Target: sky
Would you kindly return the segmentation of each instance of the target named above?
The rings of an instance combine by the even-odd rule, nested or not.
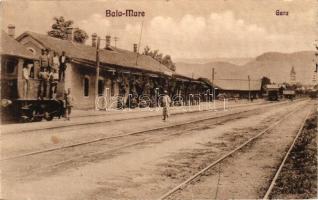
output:
[[[16,37],[26,31],[31,31],[46,34],[53,23],[53,17],[63,16],[74,21],[74,27],[78,27],[86,31],[90,35],[96,32],[102,39],[108,34],[112,36],[112,45],[115,45],[113,38],[118,37],[116,47],[133,50],[133,43],[140,43],[140,52],[147,44],[152,49],[156,49],[165,54],[169,54],[174,58],[183,58],[254,57],[268,51],[291,52],[307,50],[314,50],[314,42],[317,38],[318,1],[314,0],[104,0],[74,0],[62,1],[2,0],[1,5],[1,28],[6,31],[8,24],[14,24],[16,28]],[[145,17],[105,17],[106,9],[124,11],[128,9],[145,12]],[[287,11],[289,16],[276,16],[276,10]],[[91,44],[91,38],[89,38],[86,44]]]

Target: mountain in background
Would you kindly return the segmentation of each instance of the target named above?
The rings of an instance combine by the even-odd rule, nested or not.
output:
[[[271,81],[276,83],[289,82],[290,80],[290,72],[293,65],[296,72],[296,81],[305,84],[311,84],[313,75],[315,68],[314,58],[315,59],[314,51],[302,51],[300,52],[291,53],[287,53],[271,52],[265,53],[253,59],[247,59],[250,60],[246,63],[241,65],[231,63],[228,59],[224,61],[217,61],[205,63],[196,63],[178,62],[176,63],[177,69],[177,73],[183,74],[192,77],[192,76],[196,78],[200,77],[204,77],[210,79],[212,75],[212,68],[216,69],[214,77],[216,79],[247,79],[248,75],[250,75],[251,79],[260,79],[265,76],[271,79]]]
[[[177,63],[199,64],[202,64],[216,62],[225,62],[237,65],[243,65],[254,59],[255,58],[232,58],[221,57],[217,58],[187,58],[185,59],[177,58],[173,60]]]

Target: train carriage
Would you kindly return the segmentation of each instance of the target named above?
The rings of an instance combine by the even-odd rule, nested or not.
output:
[[[285,98],[292,100],[296,97],[296,93],[295,90],[291,89],[284,89],[283,92],[284,99]]]
[[[55,116],[59,117],[63,115],[64,109],[64,83],[60,81],[57,85],[57,95],[55,99],[49,99],[47,94],[43,99],[38,99],[38,91],[40,84],[40,80],[38,76],[39,66],[37,58],[28,50],[26,48],[4,32],[2,32],[1,43],[2,45],[1,52],[1,117],[2,121],[10,120],[13,118],[25,121],[39,121],[43,119],[52,120]],[[29,79],[27,80],[23,78],[23,68],[28,68],[29,74]],[[48,83],[46,89],[49,93],[50,87]]]

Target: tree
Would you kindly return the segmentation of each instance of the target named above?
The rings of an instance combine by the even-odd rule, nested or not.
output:
[[[267,77],[264,76],[261,80],[261,92],[263,95],[266,91],[266,85],[271,84],[271,80]]]
[[[71,20],[64,20],[66,19],[62,16],[58,17],[55,17],[53,18],[55,22],[51,27],[52,28],[48,33],[49,36],[61,39],[67,39],[67,32],[68,28],[73,27],[71,26],[75,23]],[[88,39],[88,35],[84,30],[77,28],[79,29],[75,29],[73,33],[74,41],[80,43],[86,43],[84,42]]]
[[[144,52],[142,54],[146,55],[150,55],[149,54],[151,50],[149,46],[147,46],[144,48]]]
[[[151,51],[151,48],[148,46],[147,45],[144,49],[143,53],[141,54],[146,55],[147,55],[151,57],[167,67],[173,71],[177,70],[176,69],[176,67],[172,60],[171,56],[169,55],[165,55],[164,57],[162,53],[159,53],[159,50],[155,50]]]
[[[161,53],[159,54],[157,54],[155,58],[158,62],[162,63],[163,59],[163,54]]]
[[[265,85],[271,84],[271,81],[268,77],[264,76],[261,81],[261,85],[263,86],[267,86]]]
[[[170,55],[165,55],[162,60],[162,64],[166,66],[173,71],[177,70],[176,69],[176,67],[172,60]]]

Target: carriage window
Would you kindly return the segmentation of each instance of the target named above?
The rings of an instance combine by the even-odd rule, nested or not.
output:
[[[13,60],[8,60],[6,63],[6,72],[7,74],[11,74],[15,72],[16,64],[17,66],[17,61]]]
[[[99,96],[103,96],[104,92],[104,80],[98,80],[98,94]]]
[[[90,78],[86,77],[84,79],[84,89],[83,87],[84,91],[84,96],[87,97],[89,96],[89,79]]]

